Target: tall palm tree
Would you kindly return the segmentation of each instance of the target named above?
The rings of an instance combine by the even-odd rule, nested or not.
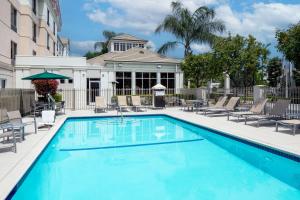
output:
[[[96,51],[97,48],[101,48],[101,54],[107,53],[108,51],[108,44],[111,38],[112,38],[118,35],[118,34],[113,31],[109,31],[105,30],[102,32],[104,39],[105,37],[105,41],[103,42],[96,42],[94,45],[94,50]]]
[[[180,2],[171,2],[172,13],[166,16],[161,24],[156,28],[155,32],[158,33],[163,31],[168,32],[172,34],[176,37],[177,41],[169,41],[162,45],[158,51],[158,53],[165,54],[167,51],[176,47],[179,45],[183,45],[184,49],[184,55],[185,57],[192,54],[191,43],[199,43],[201,44],[206,43],[211,45],[215,36],[215,33],[220,32],[220,33],[225,30],[225,26],[223,22],[215,19],[215,11],[205,6],[200,7],[193,12],[193,13],[182,5]]]

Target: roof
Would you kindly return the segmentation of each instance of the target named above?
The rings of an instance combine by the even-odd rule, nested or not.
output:
[[[181,61],[177,59],[170,58],[159,54],[155,52],[146,49],[138,48],[132,48],[128,50],[123,52],[114,54],[114,55],[109,57],[109,56],[104,59],[104,61],[119,62],[134,62],[153,63],[172,63],[179,64]]]
[[[121,34],[116,36],[110,39],[113,40],[120,40],[135,41],[143,41],[147,42],[148,41],[140,38],[137,38],[137,37],[127,34]]]
[[[104,60],[109,59],[115,55],[116,54],[118,53],[116,52],[108,52],[110,53],[103,54],[93,58],[87,60],[87,64],[88,63],[92,65],[95,64],[99,64],[103,66],[104,66],[105,62]]]
[[[111,52],[95,57],[91,59],[87,60],[87,63],[92,64],[99,64],[104,66],[106,62],[132,62],[153,63],[171,63],[178,64],[182,61],[181,60],[170,58],[149,50],[140,48],[132,48],[128,50],[123,52]]]

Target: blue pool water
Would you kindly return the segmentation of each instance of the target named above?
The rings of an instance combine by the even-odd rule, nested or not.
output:
[[[155,199],[164,200],[243,199],[300,199],[300,165],[299,161],[287,158],[218,134],[209,130],[202,128],[165,116],[141,116],[137,117],[126,117],[123,122],[118,118],[80,118],[67,120],[17,188],[11,199],[57,199],[72,200],[76,199],[131,200],[151,200]]]

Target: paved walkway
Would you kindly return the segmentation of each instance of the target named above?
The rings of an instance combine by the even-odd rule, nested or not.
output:
[[[146,112],[141,112],[137,113],[133,112],[127,112],[123,115],[150,114],[165,114],[205,126],[251,141],[262,144],[288,152],[300,156],[300,132],[295,136],[291,135],[291,132],[284,128],[280,128],[280,132],[275,132],[275,126],[262,126],[258,128],[252,125],[246,125],[242,122],[227,121],[227,117],[223,116],[213,117],[209,117],[189,112],[185,112],[177,108],[168,108],[161,110],[149,110]],[[20,179],[53,136],[64,121],[67,116],[103,116],[116,115],[117,111],[110,111],[107,113],[100,113],[96,114],[92,111],[79,110],[77,111],[67,111],[66,115],[57,117],[56,124],[54,127],[49,130],[47,129],[39,130],[37,134],[34,134],[34,126],[26,127],[26,133],[28,133],[24,142],[16,144],[18,152],[14,153],[10,151],[0,153],[0,199],[3,199]],[[29,121],[32,119],[24,119]]]

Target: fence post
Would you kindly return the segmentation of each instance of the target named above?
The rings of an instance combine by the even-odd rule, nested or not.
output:
[[[72,110],[75,110],[75,90],[73,87],[72,94],[72,98],[73,106]]]
[[[253,97],[254,103],[255,103],[261,99],[264,98],[266,98],[266,86],[264,85],[257,85],[253,87]]]

